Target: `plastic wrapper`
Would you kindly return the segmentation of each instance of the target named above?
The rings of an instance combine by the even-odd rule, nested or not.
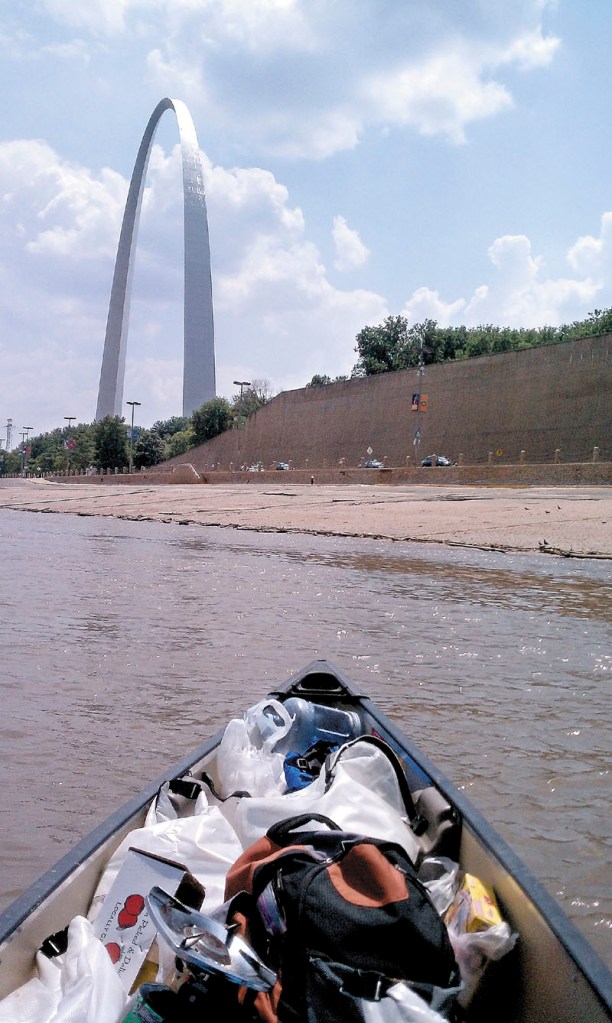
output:
[[[459,933],[449,927],[449,936],[461,975],[462,988],[457,1002],[465,1008],[470,1004],[489,962],[499,960],[512,950],[519,936],[513,932],[505,921],[483,931],[470,933],[469,932]]]
[[[465,873],[452,905],[446,915],[446,920],[449,936],[461,975],[462,986],[458,1001],[463,1008],[468,1007],[476,991],[489,962],[499,960],[513,949],[518,937],[502,919],[492,888],[470,874]]]
[[[419,869],[419,878],[424,885],[436,909],[441,916],[445,915],[456,897],[460,882],[460,868],[458,863],[446,857],[425,857],[422,862]]]

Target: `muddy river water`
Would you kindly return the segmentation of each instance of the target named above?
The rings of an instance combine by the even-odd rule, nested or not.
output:
[[[370,694],[466,793],[526,862],[608,963],[612,964],[610,616],[609,564],[345,537],[315,536],[0,510],[1,662],[0,908],[5,906],[77,840],[166,765],[315,657],[327,657]]]

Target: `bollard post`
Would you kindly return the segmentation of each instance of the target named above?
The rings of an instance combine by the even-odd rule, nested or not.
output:
[[[561,450],[558,448],[555,449],[554,460],[555,464],[559,464],[561,455]]]
[[[464,462],[464,455],[465,454],[461,453],[458,456],[458,464],[459,466],[463,466]]]
[[[312,486],[314,483],[314,476],[311,476],[310,482]]]
[[[494,452],[490,451],[488,453],[488,464],[491,465],[493,464],[493,453]]]
[[[519,464],[524,465],[525,463],[526,451],[522,449],[520,452],[519,463]]]
[[[600,449],[597,445],[593,449],[593,453],[592,460],[594,463],[599,461]]]

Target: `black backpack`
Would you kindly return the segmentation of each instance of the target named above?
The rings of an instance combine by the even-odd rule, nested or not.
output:
[[[452,1020],[460,975],[444,924],[432,903],[404,849],[397,844],[342,831],[331,820],[316,814],[305,814],[278,823],[241,855],[228,874],[226,897],[237,896],[235,923],[242,925],[255,948],[279,974],[279,982],[271,995],[258,995],[255,1000],[256,1012],[269,1023],[337,1023],[363,1019],[362,1001],[379,1001],[397,980],[405,981],[436,1010]],[[312,830],[312,821],[324,825],[326,830]]]

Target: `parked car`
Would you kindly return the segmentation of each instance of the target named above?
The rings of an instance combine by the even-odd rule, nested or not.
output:
[[[383,463],[379,460],[375,459],[371,459],[364,462],[362,467],[369,468],[383,468]]]
[[[436,466],[452,466],[456,464],[449,458],[443,455],[430,455],[422,460],[421,465],[423,467],[432,467],[434,456],[436,460]]]
[[[285,462],[277,462],[275,466],[276,471],[277,470],[289,470],[289,464]]]

